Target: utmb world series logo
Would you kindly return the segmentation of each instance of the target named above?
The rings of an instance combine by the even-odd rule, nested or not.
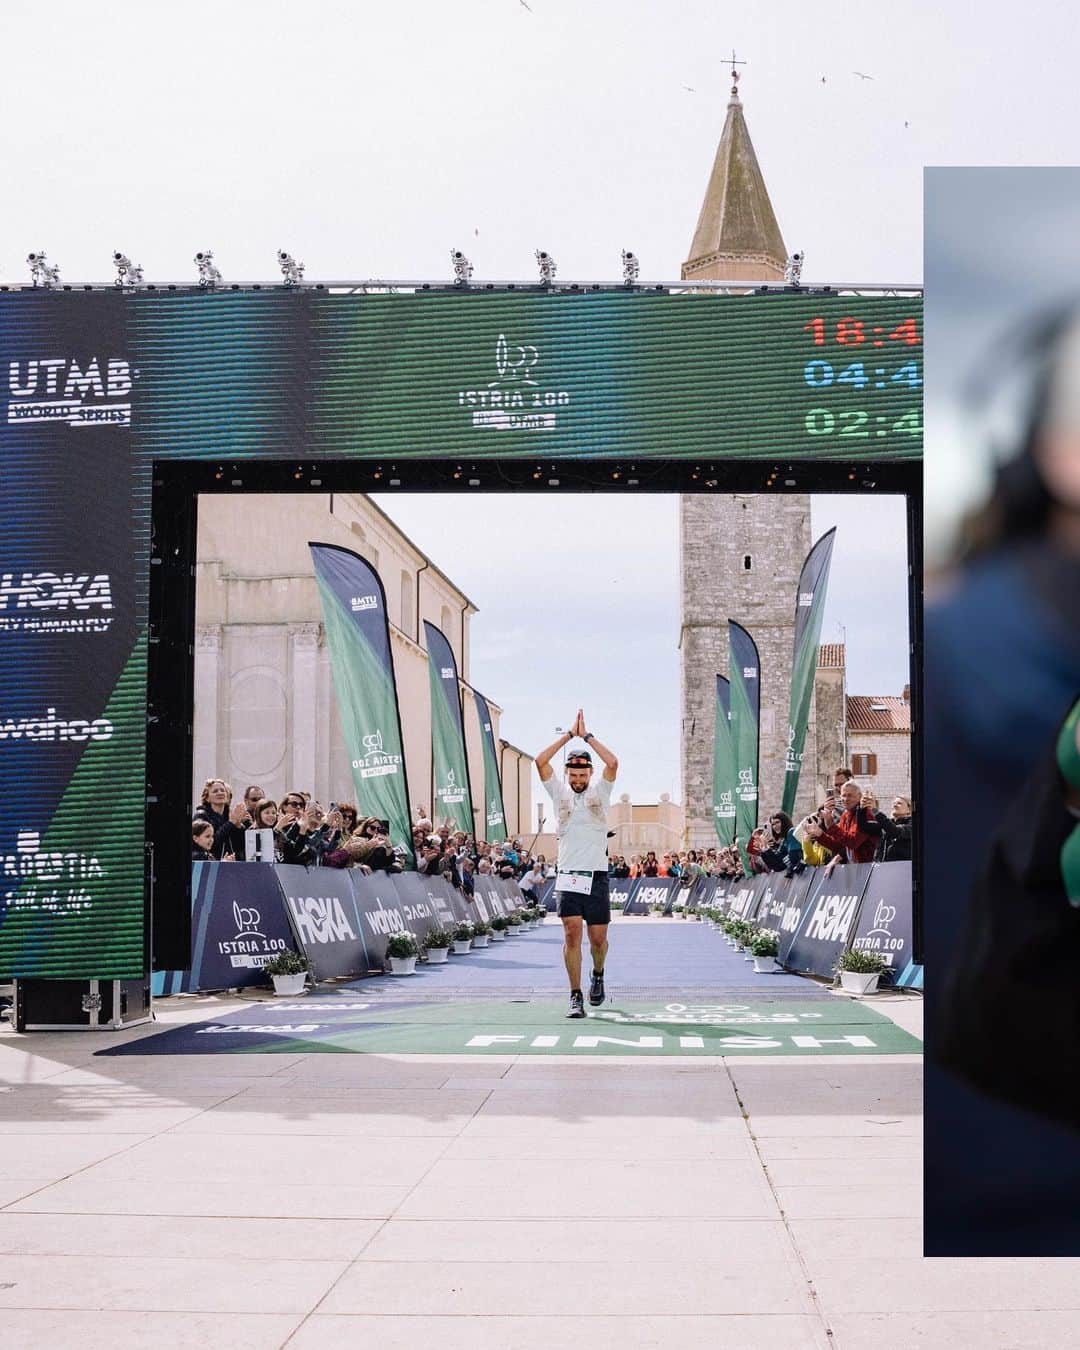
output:
[[[540,362],[540,351],[535,345],[513,343],[501,332],[495,344],[494,363],[496,377],[483,388],[464,390],[458,393],[458,407],[472,410],[472,427],[523,430],[551,430],[557,427],[558,410],[570,406],[569,391],[542,388],[534,373]]]

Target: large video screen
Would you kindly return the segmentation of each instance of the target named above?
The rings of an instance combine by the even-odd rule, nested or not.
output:
[[[8,807],[0,820],[0,976],[135,978],[145,970],[144,875],[146,672],[152,478],[155,460],[561,458],[885,462],[919,460],[922,448],[922,306],[920,297],[790,294],[706,295],[635,292],[443,292],[363,295],[278,288],[212,292],[0,292],[0,782]]]

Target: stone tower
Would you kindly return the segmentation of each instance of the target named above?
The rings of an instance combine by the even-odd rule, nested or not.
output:
[[[766,495],[693,495],[680,498],[682,785],[688,847],[716,844],[711,805],[716,674],[728,674],[727,619],[734,619],[748,629],[758,646],[761,672],[759,819],[779,808],[784,776],[796,594],[800,570],[812,543],[809,496],[774,493]],[[732,89],[724,126],[688,260],[683,265],[682,278],[782,283],[787,254],[749,135],[736,85]],[[817,756],[813,710],[805,744],[798,807],[810,806]]]

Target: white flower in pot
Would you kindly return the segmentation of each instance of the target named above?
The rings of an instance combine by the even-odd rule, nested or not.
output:
[[[783,969],[775,959],[778,953],[779,935],[771,929],[762,928],[757,931],[750,944],[755,973],[774,973]]]
[[[876,992],[880,976],[888,965],[879,953],[851,949],[843,952],[838,960],[836,968],[840,976],[841,987],[848,992],[859,996]]]
[[[424,950],[428,964],[443,964],[447,963],[450,947],[454,937],[451,929],[441,927],[437,927],[428,931],[424,939]]]
[[[453,949],[456,954],[464,954],[471,950],[474,927],[472,923],[466,920],[459,921],[453,931]]]
[[[276,954],[267,961],[263,967],[264,973],[270,975],[273,981],[275,996],[295,997],[304,993],[308,973],[311,969],[311,964],[307,957],[290,949]]]
[[[393,933],[387,941],[386,954],[393,975],[414,975],[419,952],[419,946],[415,937],[409,930]]]

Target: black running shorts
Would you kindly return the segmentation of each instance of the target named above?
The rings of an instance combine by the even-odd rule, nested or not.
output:
[[[569,891],[556,893],[557,905],[557,913],[560,918],[569,917],[583,917],[587,925],[602,925],[610,923],[611,916],[608,871],[594,871],[591,892],[588,896],[583,894]]]

